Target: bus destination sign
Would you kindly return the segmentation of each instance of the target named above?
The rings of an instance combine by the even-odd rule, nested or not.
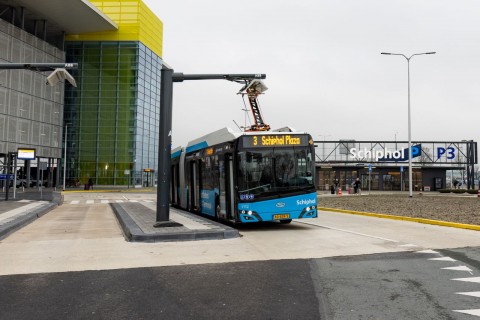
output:
[[[287,134],[283,135],[261,135],[243,136],[243,148],[267,147],[276,147],[299,146],[308,146],[308,142],[309,140],[307,135],[291,135]]]

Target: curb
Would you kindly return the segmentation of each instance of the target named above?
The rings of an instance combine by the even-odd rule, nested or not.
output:
[[[420,223],[426,224],[443,226],[456,228],[467,229],[471,230],[480,231],[480,225],[475,225],[458,223],[450,222],[439,220],[435,220],[420,218],[416,218],[405,216],[400,216],[385,214],[365,212],[347,210],[331,208],[321,207],[317,207],[317,210],[328,211],[342,213],[360,215],[388,219],[397,220],[401,220]]]
[[[9,236],[9,235],[22,228],[44,215],[58,206],[58,203],[51,202],[39,208],[38,208],[27,214],[13,220],[0,227],[0,240],[1,240]]]
[[[142,193],[150,193],[156,191],[152,189],[112,189],[96,189],[94,190],[69,190],[61,191],[59,192],[66,193],[116,193],[123,192]]]
[[[206,230],[176,231],[172,230],[171,232],[147,234],[143,232],[141,228],[137,225],[122,206],[121,204],[111,203],[110,205],[116,216],[123,231],[125,239],[130,242],[157,242],[180,241],[211,240],[215,240],[228,239],[240,237],[238,230],[224,226],[222,229]]]

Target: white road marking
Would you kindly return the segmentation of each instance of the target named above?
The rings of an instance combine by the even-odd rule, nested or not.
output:
[[[406,244],[402,245],[398,245],[401,247],[418,247],[418,245],[412,244]]]
[[[480,316],[480,309],[472,309],[470,310],[452,310],[455,312],[463,313],[476,316]]]
[[[416,253],[423,253],[434,254],[438,254],[438,252],[433,250],[424,250],[420,251],[416,251]]]
[[[114,202],[119,203],[123,203],[126,201],[124,200],[118,199],[114,200],[104,199],[99,201],[103,204],[113,203]],[[127,202],[136,203],[140,202],[153,203],[156,201],[152,200],[139,200],[129,199],[131,200],[127,200]],[[70,204],[80,204],[81,201],[79,200],[74,200],[70,201]],[[88,204],[94,204],[95,202],[95,200],[85,200],[85,203]]]
[[[450,279],[453,280],[458,281],[471,282],[476,283],[480,283],[480,277],[469,277],[467,278],[462,278]]]
[[[450,267],[440,268],[442,269],[458,271],[466,271],[472,273],[472,270],[466,266],[457,266],[455,267]]]
[[[478,292],[459,292],[455,294],[458,294],[465,295],[469,296],[478,297],[480,298],[480,291],[476,291]]]
[[[22,200],[17,201],[20,202],[22,203],[25,202],[32,202],[33,200],[22,199]]]
[[[336,228],[324,225],[320,225],[312,223],[307,222],[305,221],[301,221],[295,220],[296,222],[309,225],[320,227],[332,230],[348,233],[366,237],[373,238],[386,241],[397,243],[401,242],[399,241],[390,239],[376,236],[360,233],[355,232],[343,229]]]
[[[427,260],[440,261],[444,261],[455,262],[456,260],[452,258],[448,257],[442,257],[438,258],[431,258]]]

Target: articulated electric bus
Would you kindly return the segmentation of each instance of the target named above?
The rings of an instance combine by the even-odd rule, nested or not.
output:
[[[312,138],[308,133],[267,131],[259,132],[235,132],[227,127],[189,142],[185,149],[179,147],[172,151],[171,201],[173,206],[235,223],[243,223],[267,221],[279,221],[283,223],[289,223],[294,219],[317,217],[316,203],[314,147]]]

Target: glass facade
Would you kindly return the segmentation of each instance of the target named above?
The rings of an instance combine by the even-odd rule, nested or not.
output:
[[[62,131],[62,108],[64,93],[64,87],[63,82],[53,87],[45,85],[47,73],[28,70],[0,70],[0,155],[4,155],[8,152],[16,152],[18,148],[35,148],[37,157],[48,158],[60,158],[62,149],[61,143]],[[22,62],[51,63],[58,63],[65,62],[64,52],[27,32],[3,20],[0,20],[0,61],[18,63]]]
[[[66,88],[65,97],[65,123],[68,127],[67,142],[67,181],[78,180],[82,185],[91,177],[95,184],[110,185],[142,184],[146,179],[143,175],[144,169],[157,168],[157,157],[156,142],[159,132],[160,74],[162,63],[160,57],[153,52],[139,41],[98,41],[66,42],[67,62],[79,62],[79,68],[72,73],[77,82],[77,89]],[[149,184],[154,180],[149,176]]]

